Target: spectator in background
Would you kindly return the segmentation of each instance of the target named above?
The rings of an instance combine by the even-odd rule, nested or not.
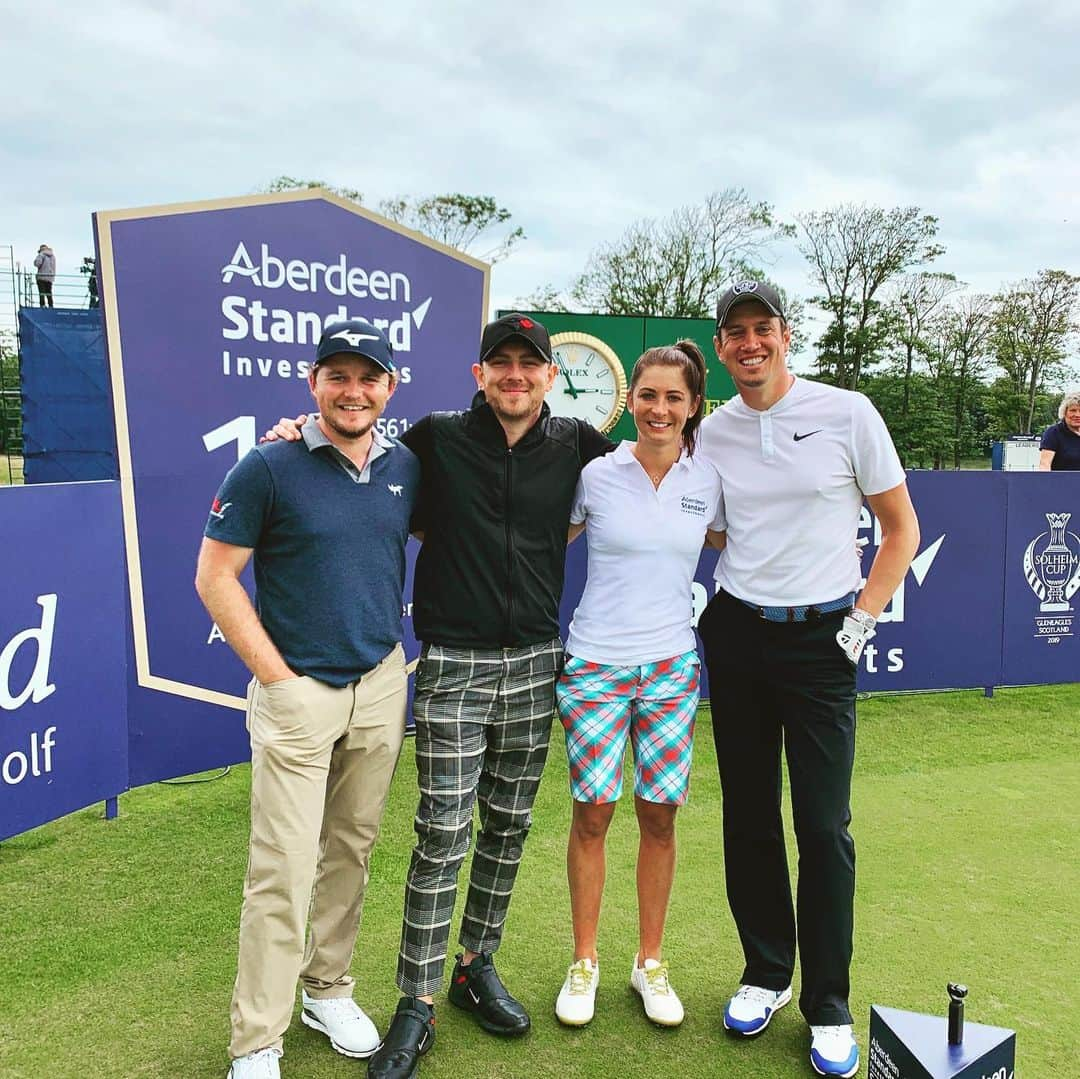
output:
[[[37,287],[39,294],[39,305],[53,307],[53,282],[55,277],[56,267],[55,256],[51,248],[46,244],[41,244],[34,260]]]
[[[96,258],[91,256],[83,257],[83,263],[80,272],[88,275],[87,287],[89,300],[87,306],[91,309],[99,307],[99,299],[98,286],[96,274]]]
[[[1047,428],[1041,437],[1039,471],[1080,470],[1080,389],[1074,389],[1065,393],[1058,408],[1059,422]]]

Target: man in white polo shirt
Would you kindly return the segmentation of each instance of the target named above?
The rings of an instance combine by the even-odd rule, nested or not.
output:
[[[854,755],[856,664],[882,610],[901,581],[918,546],[919,530],[902,469],[886,426],[868,399],[860,394],[795,377],[786,366],[791,334],[776,289],[751,280],[734,285],[718,301],[715,347],[739,394],[701,423],[701,447],[722,474],[728,542],[716,568],[717,593],[698,622],[711,684],[713,721],[723,797],[727,894],[746,957],[741,984],[725,1010],[725,1027],[742,1035],[760,1034],[776,1010],[790,1001],[797,938],[802,975],[800,1008],[811,1028],[811,1064],[820,1075],[853,1076],[860,1065],[848,1000],[853,928],[854,844],[848,831],[850,782]],[[799,861],[797,901],[792,903],[781,813],[781,749],[786,756]],[[864,496],[878,520],[883,538],[864,586],[854,543]]]

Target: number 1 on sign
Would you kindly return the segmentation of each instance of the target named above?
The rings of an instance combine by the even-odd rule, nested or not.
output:
[[[256,425],[254,416],[239,416],[204,434],[202,438],[206,452],[212,452],[234,441],[237,445],[237,461],[243,458],[256,444]]]

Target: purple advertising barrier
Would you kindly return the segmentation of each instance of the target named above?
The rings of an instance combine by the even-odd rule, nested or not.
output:
[[[0,608],[0,840],[125,791],[128,785],[121,513],[119,484],[114,482],[0,488],[0,524],[12,562]]]
[[[917,472],[908,474],[909,489],[920,519],[922,537],[919,550],[907,575],[879,620],[876,637],[868,644],[860,663],[858,687],[861,692],[874,691],[990,687],[1001,680],[1002,582],[1004,567],[1005,473],[983,472]],[[568,554],[566,588],[561,609],[564,633],[584,586],[587,552],[584,541],[577,541]],[[694,621],[714,592],[712,573],[717,555],[710,551],[702,555],[693,589]],[[867,572],[880,540],[880,529],[868,506],[863,507],[858,534],[870,540],[861,564]],[[710,687],[703,667],[702,696],[709,697]]]
[[[905,578],[878,620],[876,636],[868,644],[859,665],[858,689],[862,692],[931,689],[990,687],[1001,680],[1002,590],[1005,557],[1002,534],[1005,512],[1004,474],[987,471],[921,472],[908,473],[908,486],[920,523],[920,547]],[[863,508],[859,535],[871,539],[861,561],[867,573],[880,538],[879,528],[868,507]]]
[[[1005,616],[1003,673],[1001,683],[1014,685],[1074,682],[1080,680],[1080,624],[1076,621],[1080,586],[1080,473],[1063,472],[1037,473],[1003,473],[1008,495],[1006,523],[1004,612]]]
[[[327,193],[310,191],[95,214],[95,222],[122,491],[132,630],[133,670],[129,704],[131,777],[133,785],[244,759],[249,754],[242,712],[247,674],[199,603],[192,584],[197,551],[212,499],[225,473],[280,416],[306,411],[312,403],[305,379],[323,326],[330,321],[359,316],[385,328],[395,348],[401,383],[379,424],[388,435],[398,435],[433,408],[467,407],[475,386],[468,369],[476,356],[487,300],[489,267]],[[417,651],[406,616],[406,650],[411,660]]]

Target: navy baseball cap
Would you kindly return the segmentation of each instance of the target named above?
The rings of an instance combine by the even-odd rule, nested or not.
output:
[[[716,326],[717,336],[729,316],[732,309],[741,303],[755,301],[766,307],[774,317],[778,317],[786,323],[786,318],[778,291],[771,285],[751,279],[735,282],[720,298],[717,305]]]
[[[549,333],[542,324],[520,313],[511,313],[487,324],[484,329],[481,342],[479,363],[483,363],[494,350],[511,337],[522,337],[548,364],[553,363]]]
[[[330,357],[342,353],[359,355],[369,359],[393,376],[396,372],[392,347],[384,331],[360,318],[332,323],[326,327],[319,341],[316,358],[313,368]]]

